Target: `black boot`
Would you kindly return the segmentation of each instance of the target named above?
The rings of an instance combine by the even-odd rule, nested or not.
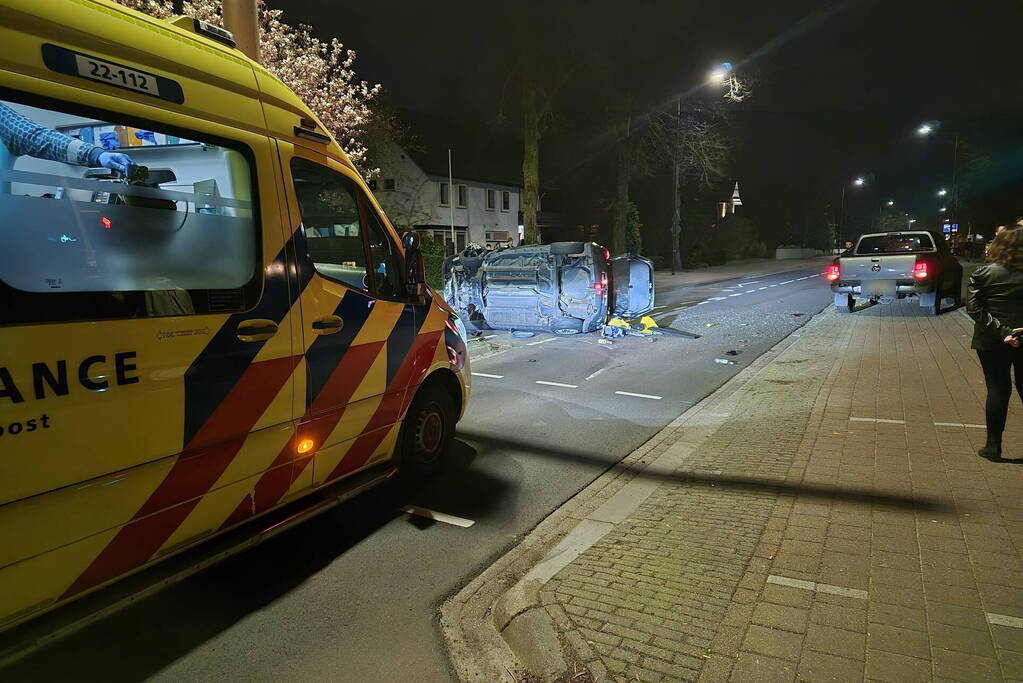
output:
[[[1001,455],[1001,434],[994,434],[988,433],[986,445],[977,452],[979,456],[994,462],[998,462],[1002,460]]]

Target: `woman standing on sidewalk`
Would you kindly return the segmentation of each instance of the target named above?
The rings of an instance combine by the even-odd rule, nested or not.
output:
[[[992,243],[988,257],[989,263],[976,269],[971,277],[968,291],[967,310],[976,323],[971,348],[976,349],[983,369],[987,388],[986,413],[987,443],[979,452],[979,456],[992,460],[999,460],[1001,456],[1001,444],[1012,388],[1013,371],[1017,390],[1023,400],[1023,340],[1019,333],[1023,333],[1023,227],[1011,226],[999,232]]]

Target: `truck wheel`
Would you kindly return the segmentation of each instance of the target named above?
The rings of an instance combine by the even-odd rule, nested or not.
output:
[[[941,300],[939,291],[935,291],[935,292],[923,293],[919,295],[920,305],[929,315],[938,315],[940,312],[940,306]]]
[[[834,293],[834,304],[837,310],[841,313],[851,313],[855,306],[855,299],[852,294]]]
[[[550,245],[550,253],[553,255],[564,255],[579,254],[583,252],[585,247],[585,242],[557,242]]]
[[[412,475],[427,476],[441,471],[447,463],[454,434],[455,424],[455,410],[451,396],[436,384],[428,384],[421,387],[409,407],[402,425],[400,437],[401,456],[399,465],[401,469]]]

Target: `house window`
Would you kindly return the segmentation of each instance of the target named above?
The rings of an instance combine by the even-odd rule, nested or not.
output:
[[[495,190],[489,188],[485,190],[486,196],[486,210],[494,210],[496,205]]]
[[[393,178],[385,178],[383,181],[383,191],[394,191],[396,188],[396,180]]]
[[[467,185],[457,185],[457,203],[458,207],[463,208],[467,207]]]
[[[508,212],[510,209],[510,191],[502,191],[501,202],[501,210],[504,212]]]
[[[440,190],[439,193],[439,204],[442,206],[448,206],[450,201],[449,196],[449,187],[448,183],[441,182],[439,185]]]

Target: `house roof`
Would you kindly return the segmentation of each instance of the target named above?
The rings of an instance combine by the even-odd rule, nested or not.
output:
[[[457,122],[410,110],[402,110],[399,118],[408,127],[412,141],[402,146],[404,150],[429,176],[448,177],[448,150],[451,150],[453,176],[457,179],[521,188],[521,168],[522,152],[521,143],[511,130],[495,130],[484,122],[474,123]]]

